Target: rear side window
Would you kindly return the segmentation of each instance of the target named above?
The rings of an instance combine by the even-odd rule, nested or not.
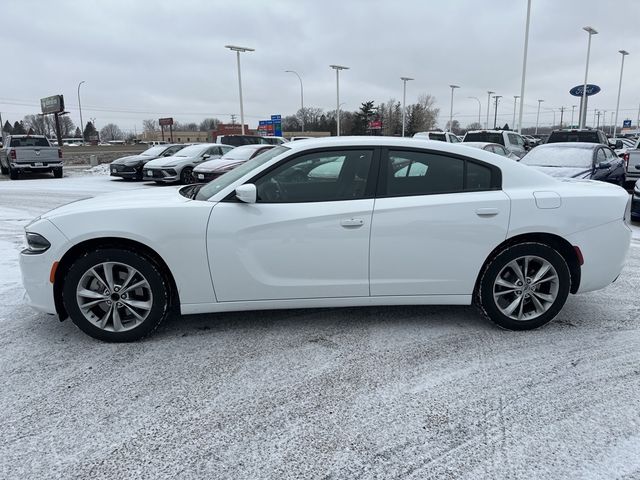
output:
[[[502,133],[496,132],[470,132],[465,135],[463,142],[479,142],[496,143],[504,146],[504,139]]]
[[[546,143],[573,142],[601,143],[596,131],[571,132],[572,131],[557,131],[551,133]]]
[[[11,138],[10,147],[49,147],[50,145],[47,139],[42,137],[38,138],[39,137],[24,137],[22,138]]]
[[[429,139],[435,141],[441,141],[445,142],[446,141],[446,137],[444,133],[429,133]]]
[[[500,182],[499,171],[489,166],[463,159],[444,155],[436,153],[409,151],[390,150],[383,170],[386,182],[386,192],[381,192],[383,196],[406,196],[440,194],[473,191],[491,190],[499,188]]]

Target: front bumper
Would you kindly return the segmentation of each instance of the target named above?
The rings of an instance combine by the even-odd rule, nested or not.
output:
[[[223,174],[225,172],[205,172],[194,170],[193,175],[195,180],[199,183],[205,182],[209,182],[217,178]]]
[[[141,165],[133,166],[116,164],[112,164],[110,167],[110,175],[122,178],[134,179],[137,178],[142,178],[142,173],[141,173],[143,166]]]
[[[180,180],[179,173],[175,168],[143,168],[143,179],[145,180],[168,183],[174,183]]]

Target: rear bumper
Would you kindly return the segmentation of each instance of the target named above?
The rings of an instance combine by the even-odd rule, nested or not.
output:
[[[581,268],[581,281],[577,294],[601,289],[614,282],[620,274],[625,263],[630,246],[632,233],[625,221],[621,219],[568,236],[567,240],[573,245],[579,247],[583,255],[584,263]]]
[[[63,161],[57,162],[39,162],[20,164],[22,163],[11,163],[10,168],[21,173],[51,172],[54,168],[55,169],[63,168]],[[38,163],[43,163],[39,166]]]

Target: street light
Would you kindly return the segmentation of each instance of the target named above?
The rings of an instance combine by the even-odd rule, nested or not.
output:
[[[494,130],[496,129],[497,125],[497,110],[498,102],[499,98],[503,98],[502,97],[501,95],[497,95],[495,96],[494,97],[495,101],[494,118]]]
[[[539,115],[540,111],[540,106],[543,101],[544,103],[544,100],[540,99],[538,99],[538,105],[536,121],[535,134],[539,133],[538,132]]]
[[[479,106],[478,115],[478,123],[480,126],[480,128],[482,128],[481,123],[481,102],[479,98],[474,96],[470,96],[466,98],[475,99],[478,103],[478,108]]]
[[[489,121],[490,109],[490,105],[491,95],[495,93],[496,92],[491,91],[487,91],[488,95],[487,112],[485,129],[489,129]]]
[[[400,77],[400,78],[403,82],[403,100],[402,121],[402,137],[406,136],[405,135],[405,127],[406,107],[406,85],[407,81],[415,80],[413,78],[407,77]]]
[[[340,110],[339,87],[339,73],[341,70],[345,70],[349,69],[349,67],[338,65],[330,65],[330,67],[336,71],[336,83],[337,101],[336,118],[337,124],[336,135],[340,137]]]
[[[577,105],[572,105],[571,124],[571,128],[575,127],[574,126],[574,113],[576,106]]]
[[[301,126],[302,130],[300,131],[304,132],[305,131],[304,124],[304,104],[303,89],[303,85],[301,77],[296,71],[290,70],[285,70],[286,73],[291,73],[295,74],[298,78],[300,83],[301,105]]]
[[[522,78],[521,82],[520,103],[519,115],[518,128],[518,133],[521,133],[523,114],[525,87],[526,70],[527,60],[528,45],[529,29],[530,22],[531,0],[528,0],[527,5],[527,9],[526,24],[525,33],[524,50],[523,59]]]
[[[241,132],[244,136],[245,132],[244,114],[243,105],[241,74],[240,57],[240,53],[249,52],[255,51],[255,49],[230,45],[225,45],[225,48],[229,49],[236,52],[237,56],[238,81],[239,89],[240,112],[241,120]]]
[[[624,50],[619,50],[620,55],[621,54],[622,58],[620,74],[619,85],[617,99],[616,109],[615,113],[614,130],[614,137],[615,137],[617,126],[619,107],[621,91],[622,79],[624,63],[625,56],[630,53]]]
[[[454,90],[458,88],[460,88],[460,86],[456,85],[449,85],[451,89],[451,95],[450,114],[449,131],[452,132],[453,110],[453,104]]]
[[[84,137],[84,127],[83,123],[81,106],[80,93],[80,88],[83,83],[85,83],[84,79],[83,81],[82,81],[78,84],[77,91],[78,103],[79,107],[80,121],[80,127],[81,133],[82,141],[83,145],[85,140]]]
[[[586,121],[586,96],[588,73],[589,61],[590,53],[591,39],[592,35],[599,33],[590,26],[582,28],[589,34],[588,41],[588,47],[587,52],[585,74],[585,78],[583,87],[581,109],[579,127],[580,129],[584,128]]]
[[[515,119],[516,111],[517,99],[521,97],[517,95],[514,95],[514,104],[513,117],[512,130],[515,130]]]

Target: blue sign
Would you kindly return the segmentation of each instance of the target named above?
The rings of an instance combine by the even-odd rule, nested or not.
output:
[[[632,125],[632,121],[630,120],[624,120],[623,123],[623,128],[630,128]]]
[[[586,89],[586,96],[591,96],[597,94],[602,90],[599,86],[592,84],[587,84]],[[572,96],[581,97],[583,96],[583,89],[584,85],[579,85],[572,88],[569,92]]]
[[[276,136],[282,136],[282,134],[281,115],[271,115],[271,121],[273,125],[273,135]]]
[[[274,121],[281,122],[281,115],[271,115],[271,120]]]

